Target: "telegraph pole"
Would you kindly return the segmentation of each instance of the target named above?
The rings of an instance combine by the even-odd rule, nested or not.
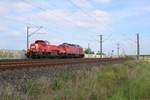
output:
[[[90,44],[88,42],[88,57],[89,59],[89,55],[90,51],[89,52],[90,48]]]
[[[137,60],[139,60],[140,52],[140,46],[139,37],[139,33],[137,33]]]
[[[90,44],[88,42],[88,49],[90,49]]]
[[[31,28],[27,26],[27,52],[29,48],[29,28]]]
[[[103,35],[98,35],[100,38],[100,58],[102,58],[103,48],[102,41],[103,43]]]
[[[117,54],[119,58],[120,55],[120,45],[118,41],[117,46]]]

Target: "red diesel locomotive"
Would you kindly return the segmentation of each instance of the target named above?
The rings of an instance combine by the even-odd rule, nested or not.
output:
[[[36,40],[38,41],[34,41],[36,42],[30,45],[30,49],[28,50],[26,55],[27,55],[28,58],[83,58],[84,56],[84,52],[82,47],[78,45],[74,44],[64,43],[60,45],[53,45],[49,44],[49,42],[41,40]]]

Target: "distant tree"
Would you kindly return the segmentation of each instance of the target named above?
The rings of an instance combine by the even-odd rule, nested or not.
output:
[[[95,54],[94,50],[93,52],[92,50],[90,54]]]
[[[99,51],[95,54],[100,55],[101,55],[100,51]],[[105,53],[102,53],[102,55],[105,55]]]
[[[84,53],[85,51],[85,54],[94,54],[94,50],[93,52],[90,48],[86,48],[88,49],[85,49]]]
[[[87,54],[88,54],[92,51],[90,50],[92,49],[89,48],[85,49],[84,53],[85,52]]]

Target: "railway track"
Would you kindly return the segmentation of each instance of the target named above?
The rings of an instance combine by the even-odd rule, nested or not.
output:
[[[12,70],[19,69],[33,68],[38,67],[49,67],[57,65],[63,65],[76,64],[87,63],[102,62],[110,62],[119,61],[128,60],[125,58],[104,58],[100,59],[96,58],[91,58],[93,59],[37,59],[21,60],[4,60],[0,61],[0,71]]]

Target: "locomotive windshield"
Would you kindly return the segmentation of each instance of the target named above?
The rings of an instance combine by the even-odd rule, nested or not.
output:
[[[35,41],[35,43],[46,43],[46,42],[42,40],[39,40]]]

